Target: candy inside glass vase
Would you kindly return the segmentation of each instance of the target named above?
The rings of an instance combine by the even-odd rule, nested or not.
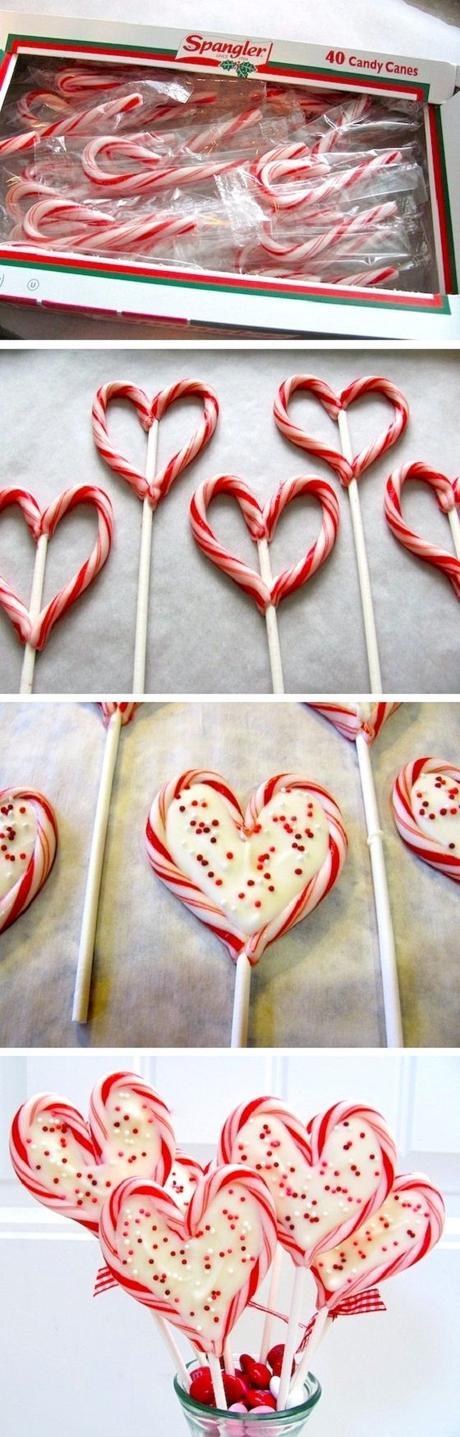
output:
[[[236,1410],[221,1410],[198,1401],[185,1391],[179,1377],[174,1378],[174,1387],[191,1437],[256,1437],[257,1433],[266,1433],[273,1437],[300,1437],[321,1397],[321,1387],[316,1377],[308,1372],[304,1386],[304,1400],[297,1406],[278,1412],[274,1409],[267,1411],[259,1407],[245,1412],[243,1403],[234,1404]],[[199,1359],[189,1365],[190,1375],[203,1364]]]

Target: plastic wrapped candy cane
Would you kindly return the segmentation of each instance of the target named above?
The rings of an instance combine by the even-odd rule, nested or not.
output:
[[[400,706],[396,703],[360,703],[353,706],[322,702],[309,705],[337,727],[341,735],[354,741],[357,755],[366,825],[373,883],[378,935],[386,1040],[388,1046],[402,1047],[404,1042],[395,944],[386,872],[384,848],[370,754],[371,747],[386,721]]]
[[[408,404],[401,392],[386,378],[378,376],[367,377],[353,381],[337,396],[325,381],[310,375],[296,375],[281,384],[274,406],[274,416],[277,426],[288,440],[308,452],[317,455],[336,472],[348,493],[352,520],[363,615],[371,688],[374,693],[382,692],[382,686],[376,629],[358,489],[358,481],[363,472],[396,442],[407,425],[409,414]],[[347,410],[353,402],[368,393],[380,393],[393,407],[393,417],[387,429],[359,453],[353,456],[347,418]],[[328,413],[338,424],[342,447],[342,454],[306,432],[289,418],[288,407],[292,395],[299,391],[311,393],[318,399]]]
[[[38,136],[35,130],[23,132],[0,140],[0,158],[17,152],[34,148],[38,138],[48,140],[54,136],[79,133],[87,135],[102,127],[106,127],[110,120],[135,109],[142,103],[140,95],[133,93],[128,96],[115,98],[99,106],[93,107],[69,116],[65,115],[52,123],[42,127]]]
[[[221,940],[236,965],[236,973],[231,1046],[246,1046],[252,966],[259,961],[268,945],[310,914],[332,889],[339,876],[346,856],[347,839],[340,810],[332,795],[315,782],[292,774],[277,774],[258,787],[249,798],[244,814],[234,793],[220,774],[193,769],[165,783],[152,804],[146,827],[147,857],[157,877]]]
[[[91,844],[82,916],[72,1015],[72,1022],[87,1023],[101,883],[112,792],[121,728],[132,721],[137,707],[135,703],[106,701],[100,705],[107,729]]]
[[[32,692],[36,652],[44,648],[55,624],[71,607],[95,579],[104,565],[110,553],[113,529],[113,509],[108,497],[101,489],[85,484],[79,488],[66,490],[43,511],[34,495],[22,489],[0,490],[0,513],[12,505],[18,505],[36,546],[36,554],[29,607],[25,604],[8,582],[0,577],[0,604],[10,619],[25,649],[20,686],[20,693]],[[97,533],[94,545],[88,557],[71,579],[61,588],[45,606],[41,607],[48,544],[62,519],[80,505],[88,505],[95,509],[97,518]]]
[[[276,611],[280,602],[309,579],[327,559],[335,543],[339,524],[339,509],[334,492],[328,482],[303,475],[284,482],[263,508],[256,497],[245,483],[232,475],[219,475],[202,483],[192,498],[189,514],[193,536],[201,551],[252,598],[265,618],[273,689],[275,693],[285,692]],[[301,496],[315,497],[320,503],[322,519],[320,531],[316,541],[297,564],[292,565],[274,579],[271,570],[269,546],[275,534],[281,514],[293,500]],[[233,555],[217,539],[208,520],[208,506],[215,497],[221,493],[229,494],[236,500],[243,515],[250,536],[257,545],[260,574]]]
[[[92,414],[94,439],[99,452],[109,467],[129,483],[142,501],[142,527],[139,568],[133,682],[133,693],[144,693],[145,677],[153,513],[178,477],[198,456],[211,440],[216,427],[219,410],[218,400],[212,390],[198,381],[185,379],[171,385],[150,399],[140,388],[127,382],[111,382],[100,387],[94,401]],[[148,436],[146,471],[143,475],[113,447],[108,433],[107,408],[114,399],[124,399],[133,404],[140,422]],[[182,398],[196,398],[202,401],[203,409],[202,419],[191,438],[158,473],[157,460],[160,421],[172,404]]]

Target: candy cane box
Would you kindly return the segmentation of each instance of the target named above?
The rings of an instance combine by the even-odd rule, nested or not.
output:
[[[460,107],[455,66],[439,61],[241,35],[204,33],[196,23],[187,30],[1,12],[0,23],[0,299],[14,303],[127,317],[268,332],[447,341],[460,336],[460,165],[458,139]],[[424,223],[420,229],[417,193],[422,175]],[[136,92],[158,95],[153,111]],[[221,205],[214,212],[203,176]],[[183,116],[190,124],[184,141]]]

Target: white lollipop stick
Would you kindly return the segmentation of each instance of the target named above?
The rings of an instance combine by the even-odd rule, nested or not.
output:
[[[272,1346],[272,1337],[275,1320],[273,1316],[273,1311],[276,1307],[281,1277],[283,1253],[282,1245],[278,1243],[272,1265],[270,1276],[270,1284],[267,1304],[268,1310],[266,1314],[264,1323],[260,1353],[260,1361],[265,1363],[267,1354]]]
[[[332,1318],[325,1306],[317,1315],[314,1327],[299,1365],[293,1378],[290,1390],[290,1398],[295,1393],[299,1404],[304,1400],[303,1387],[310,1369],[311,1358],[324,1338],[332,1323]]]
[[[87,1021],[100,890],[111,797],[122,719],[121,711],[118,707],[111,716],[108,725],[92,838],[86,886],[73,1002],[72,1021],[83,1023]]]
[[[145,693],[145,675],[150,582],[152,531],[153,511],[149,498],[143,500],[141,539],[139,562],[135,642],[133,678],[133,693]],[[155,476],[157,460],[159,429],[159,422],[154,420],[149,431],[145,476],[149,484]]]
[[[228,1337],[224,1344],[223,1355],[225,1372],[231,1375],[235,1375],[235,1367],[234,1363],[230,1337]]]
[[[456,556],[460,561],[460,519],[456,508],[448,511],[448,517],[451,529]]]
[[[291,1381],[291,1370],[293,1358],[298,1344],[298,1330],[301,1317],[304,1285],[304,1268],[296,1265],[290,1313],[280,1378],[280,1383],[277,1401],[277,1411],[285,1410]]]
[[[247,1047],[251,975],[251,965],[243,948],[237,958],[231,1036],[231,1048]]]
[[[40,613],[44,582],[48,542],[47,534],[41,534],[37,542],[29,611],[31,623],[35,623]],[[28,694],[32,692],[35,665],[36,651],[28,642],[25,647],[19,690],[20,694]]]
[[[209,1366],[211,1371],[215,1400],[218,1408],[222,1410],[227,1410],[227,1404],[223,1382],[222,1373],[219,1360],[215,1354],[208,1353],[208,1358]]]
[[[265,616],[272,680],[273,694],[284,694],[284,686],[282,664],[276,609],[271,603],[265,611]],[[270,589],[272,582],[272,574],[267,539],[257,540],[257,545],[261,577]]]
[[[173,1361],[176,1372],[180,1379],[185,1391],[189,1393],[190,1385],[190,1375],[181,1353],[168,1323],[154,1312],[151,1313],[158,1331]]]
[[[360,590],[369,670],[371,692],[376,695],[382,693],[382,685],[377,637],[369,572],[357,480],[353,477],[349,482],[347,490],[349,498]],[[339,410],[337,418],[343,456],[352,464],[353,456],[347,415],[345,410]]]
[[[358,760],[370,855],[378,933],[386,1035],[387,1047],[402,1047],[404,1043],[394,937],[386,873],[383,843],[369,748],[363,733],[358,733],[355,740]]]

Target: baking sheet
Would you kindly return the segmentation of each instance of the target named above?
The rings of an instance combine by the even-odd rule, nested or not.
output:
[[[94,447],[90,411],[99,384],[128,377],[152,394],[182,376],[196,377],[215,387],[221,406],[218,427],[211,444],[177,482],[154,516],[147,693],[269,693],[271,685],[264,621],[252,601],[203,555],[193,541],[188,520],[189,500],[201,481],[221,472],[240,475],[264,501],[282,480],[300,473],[318,473],[329,479],[340,497],[341,530],[332,556],[307,585],[279,606],[279,628],[287,692],[368,692],[368,675],[348,500],[333,472],[283,439],[273,422],[273,403],[281,381],[294,372],[315,372],[337,389],[365,373],[384,374],[403,390],[410,404],[410,425],[397,445],[362,477],[360,489],[381,653],[383,687],[387,692],[455,693],[460,687],[458,604],[448,579],[401,548],[388,529],[383,514],[384,483],[393,468],[418,458],[454,477],[458,466],[459,359],[456,352],[372,351],[197,351],[93,351],[83,352],[0,352],[2,408],[1,486],[30,488],[44,504],[67,487],[86,482],[99,485],[111,495],[115,516],[115,539],[107,565],[92,587],[57,625],[36,665],[36,693],[129,692],[131,684],[141,506],[132,488],[108,468]],[[57,531],[49,549],[45,597],[66,580],[93,542],[95,517],[87,510],[72,515]],[[271,550],[274,574],[300,556],[318,533],[322,515],[314,500],[293,503],[282,519]],[[8,510],[0,521],[0,571],[27,598],[31,585],[34,545],[20,516]],[[451,530],[427,486],[411,484],[403,497],[405,518],[431,541],[452,550]],[[233,500],[216,499],[209,518],[221,539],[254,567],[258,556]],[[111,406],[109,425],[115,444],[142,468],[147,442],[130,405],[118,403]],[[161,424],[159,462],[164,463],[194,431],[201,406],[184,401],[172,408]],[[349,415],[354,451],[386,427],[391,412],[383,399],[365,398]],[[18,692],[23,651],[7,617],[0,612],[0,692]],[[339,432],[316,401],[297,395],[289,410],[302,426],[336,447]]]
[[[225,1046],[229,1044],[235,969],[222,946],[154,877],[144,853],[144,828],[152,797],[163,782],[190,766],[213,768],[223,773],[242,799],[263,779],[284,769],[314,778],[328,787],[342,808],[350,841],[349,856],[339,882],[314,913],[269,948],[252,975],[249,1044],[257,1046],[377,1046],[385,1041],[372,889],[355,748],[306,705],[283,703],[203,703],[142,705],[133,723],[122,730],[104,867],[95,954],[90,1021],[87,1026],[73,1026],[70,1018],[87,863],[104,742],[104,727],[95,704],[5,702],[0,708],[0,786],[28,785],[42,790],[56,807],[60,836],[57,861],[45,887],[28,911],[0,938],[1,1019],[0,1042],[6,1046]],[[460,709],[454,704],[407,704],[388,721],[372,751],[387,853],[392,907],[398,947],[405,1041],[415,1045],[454,1045],[459,1037],[458,937],[458,890],[454,883],[431,870],[406,850],[394,829],[389,809],[390,786],[401,765],[424,753],[458,762],[460,743]]]

